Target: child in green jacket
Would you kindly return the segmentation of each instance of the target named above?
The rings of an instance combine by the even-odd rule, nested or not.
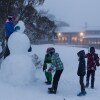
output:
[[[51,66],[51,56],[50,51],[52,47],[48,48],[47,49],[44,61],[43,67],[43,71],[45,71],[45,75],[47,80],[45,83],[48,85],[50,85],[52,81],[52,72],[48,71],[48,70]]]

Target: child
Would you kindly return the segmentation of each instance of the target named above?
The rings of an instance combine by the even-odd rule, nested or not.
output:
[[[43,71],[45,71],[45,75],[47,80],[45,83],[48,85],[50,85],[52,81],[52,73],[48,71],[49,67],[51,67],[51,57],[50,50],[53,48],[51,47],[47,49],[44,61],[43,67]]]
[[[55,71],[55,73],[53,79],[53,83],[51,88],[48,88],[48,93],[52,94],[56,94],[59,80],[63,71],[64,67],[63,68],[63,64],[60,58],[58,53],[56,53],[54,48],[53,47],[50,51],[51,56],[52,54],[51,61],[51,67],[49,69],[50,73],[51,71]]]
[[[35,54],[33,54],[32,57],[32,61],[34,64],[36,68],[37,69],[42,68],[42,63],[38,56]]]
[[[86,93],[84,83],[84,77],[86,73],[86,69],[85,60],[85,54],[84,50],[82,50],[77,53],[77,54],[79,58],[79,64],[77,74],[78,75],[80,79],[78,80],[80,80],[81,92],[76,96],[84,96]]]
[[[5,23],[5,34],[6,42],[6,46],[4,54],[4,60],[10,53],[8,46],[8,40],[10,36],[14,31],[14,25],[13,20],[14,22],[14,17],[12,16],[8,16],[8,17]]]
[[[87,58],[87,70],[86,83],[86,87],[89,87],[89,80],[91,75],[91,88],[93,89],[94,88],[94,84],[95,76],[96,66],[99,66],[100,64],[99,63],[99,59],[98,54],[95,53],[95,48],[94,47],[90,47],[90,52],[84,56]]]

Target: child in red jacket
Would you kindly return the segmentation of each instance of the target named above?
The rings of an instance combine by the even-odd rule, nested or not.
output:
[[[89,80],[91,75],[91,87],[93,90],[94,86],[95,76],[96,66],[99,66],[100,65],[99,62],[99,58],[97,53],[95,53],[95,48],[94,47],[90,47],[90,53],[86,54],[85,56],[87,59],[87,72],[86,83],[86,87],[89,87]]]

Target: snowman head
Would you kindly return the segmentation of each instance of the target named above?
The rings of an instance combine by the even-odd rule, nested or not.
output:
[[[10,54],[26,54],[27,53],[30,46],[30,41],[26,34],[24,34],[17,32],[15,32],[9,37],[8,42],[8,47],[10,51]]]
[[[15,28],[16,33],[17,32],[24,33],[25,29],[25,25],[23,21],[20,20],[16,25]]]

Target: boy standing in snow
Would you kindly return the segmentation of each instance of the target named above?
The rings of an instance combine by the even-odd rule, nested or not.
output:
[[[89,80],[91,75],[91,88],[93,89],[94,88],[94,84],[95,76],[96,66],[99,66],[100,64],[99,63],[99,59],[98,54],[95,53],[95,48],[94,47],[90,47],[90,53],[86,54],[85,56],[87,59],[87,72],[86,83],[86,87],[89,87]]]
[[[52,70],[56,72],[55,73],[53,79],[53,83],[51,88],[48,88],[48,93],[52,94],[56,94],[59,80],[63,71],[64,67],[63,68],[63,64],[60,58],[58,53],[56,53],[54,48],[53,47],[51,51],[50,49],[50,54],[52,55],[51,60],[51,67],[49,69],[50,73]]]
[[[7,42],[8,40],[8,39],[10,36],[14,31],[14,22],[13,24],[14,17],[12,16],[8,16],[8,17],[5,24],[5,32]]]
[[[14,31],[14,22],[13,24],[14,17],[12,16],[8,16],[8,17],[5,24],[5,32],[6,42],[8,42],[8,39],[10,36]],[[8,46],[8,43],[6,43],[6,49],[4,54],[4,58],[6,58],[10,53]]]
[[[86,94],[84,83],[84,77],[86,73],[86,69],[85,60],[85,54],[84,50],[82,50],[77,53],[77,54],[79,58],[79,62],[77,74],[78,75],[80,79],[78,80],[80,80],[81,92],[76,96],[82,96]]]
[[[52,81],[52,74],[49,70],[48,72],[49,67],[51,67],[51,57],[50,50],[53,48],[51,47],[49,48],[47,48],[47,49],[44,61],[43,68],[43,73],[45,70],[45,74],[47,81],[45,83],[48,85],[50,85]]]

